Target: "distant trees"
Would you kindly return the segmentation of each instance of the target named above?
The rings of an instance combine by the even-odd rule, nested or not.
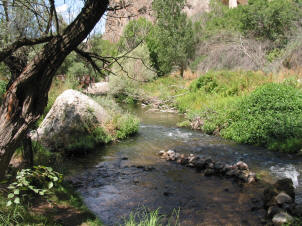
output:
[[[147,44],[150,52],[150,56],[154,66],[160,75],[164,75],[171,71],[173,66],[177,66],[180,70],[182,77],[184,71],[186,68],[189,60],[194,54],[194,41],[192,23],[183,11],[186,1],[184,0],[153,0],[152,7],[156,16],[156,24],[150,32],[147,38]]]

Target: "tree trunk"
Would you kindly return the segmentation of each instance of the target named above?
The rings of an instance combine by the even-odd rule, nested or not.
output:
[[[51,39],[43,48],[39,54],[29,63],[15,81],[9,87],[4,97],[0,112],[0,178],[3,178],[7,169],[8,165],[15,150],[20,144],[29,128],[36,122],[43,112],[48,100],[48,92],[50,88],[53,76],[68,54],[76,48],[87,36],[91,31],[107,9],[108,4],[108,0],[87,0],[82,10],[75,20],[65,29],[62,35]]]
[[[30,136],[26,135],[25,134],[25,138],[23,140],[23,159],[26,168],[32,168],[34,163],[34,157],[33,153],[32,142]]]

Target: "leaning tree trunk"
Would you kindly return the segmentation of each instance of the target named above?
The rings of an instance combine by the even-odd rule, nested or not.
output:
[[[68,54],[78,46],[87,36],[91,31],[107,9],[108,4],[108,0],[87,0],[82,10],[75,20],[66,28],[61,36],[54,37],[47,43],[39,54],[27,65],[23,71],[9,87],[4,97],[0,112],[0,179],[4,176],[10,161],[14,152],[26,134],[27,130],[35,123],[43,112],[48,100],[48,92],[50,88],[53,77],[57,69],[62,63]]]

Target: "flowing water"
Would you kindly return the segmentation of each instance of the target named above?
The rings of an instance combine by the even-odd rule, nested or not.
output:
[[[179,224],[187,225],[261,225],[266,212],[262,208],[261,197],[263,193],[263,185],[258,184],[252,185],[241,185],[231,179],[216,177],[206,177],[190,168],[186,168],[171,162],[167,162],[159,158],[157,154],[160,150],[172,149],[182,153],[194,153],[211,157],[216,160],[220,160],[227,163],[234,163],[242,159],[248,164],[251,170],[262,175],[265,180],[272,182],[278,178],[291,177],[296,187],[297,202],[302,202],[302,179],[300,175],[302,168],[302,159],[288,155],[268,151],[262,148],[244,145],[238,145],[220,138],[206,135],[200,132],[176,127],[176,123],[184,119],[181,115],[168,113],[152,112],[139,108],[134,111],[142,121],[138,134],[125,141],[104,146],[81,159],[77,159],[71,166],[75,180],[79,185],[78,189],[88,207],[107,225],[120,225],[129,214],[143,208],[154,210],[159,208],[159,212],[167,216],[165,222],[174,210],[179,210]]]

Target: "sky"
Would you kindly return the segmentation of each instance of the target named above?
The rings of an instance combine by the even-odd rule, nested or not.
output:
[[[56,9],[58,13],[62,15],[65,21],[69,23],[75,18],[81,9],[83,5],[83,1],[79,0],[57,0],[55,1],[56,5]],[[96,26],[92,32],[92,34],[100,34],[104,33],[105,29],[105,25],[106,21],[103,17]]]

